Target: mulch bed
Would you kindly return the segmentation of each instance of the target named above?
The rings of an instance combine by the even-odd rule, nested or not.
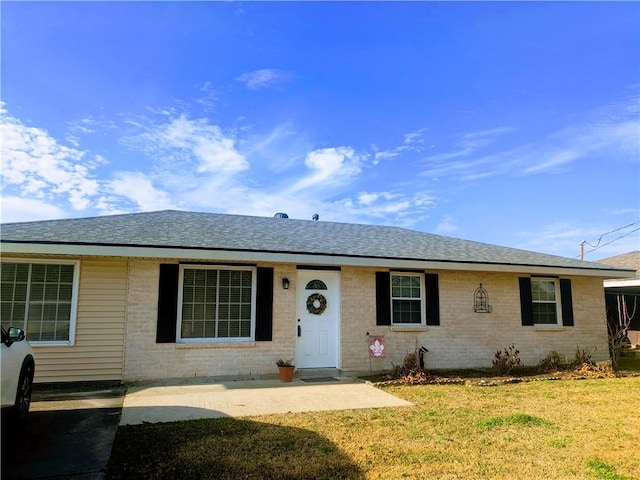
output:
[[[496,376],[491,371],[466,370],[435,372],[429,372],[418,370],[411,370],[399,376],[394,376],[390,374],[367,377],[364,378],[376,385],[436,385],[459,384],[473,386],[493,386],[536,381],[579,380],[605,378],[636,377],[640,376],[640,372],[632,371],[615,371],[611,366],[611,361],[596,364],[586,363],[579,367],[571,370],[559,370],[551,372],[541,372],[536,369],[521,369],[507,376]]]

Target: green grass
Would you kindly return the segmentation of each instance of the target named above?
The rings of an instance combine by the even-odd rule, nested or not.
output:
[[[595,459],[588,459],[587,462],[587,470],[589,474],[600,480],[634,480],[632,477],[621,476],[616,473],[615,468],[603,461]]]
[[[583,479],[624,480],[640,478],[640,456],[638,452],[640,397],[640,377],[571,381],[539,381],[491,387],[456,385],[390,386],[383,389],[412,402],[413,407],[299,413],[230,419],[231,418],[122,427],[118,430],[106,479],[340,479],[521,479]]]
[[[554,425],[552,423],[542,418],[520,413],[517,413],[498,417],[489,417],[481,419],[477,422],[480,427],[489,428],[512,425],[535,426],[541,426],[550,427]]]

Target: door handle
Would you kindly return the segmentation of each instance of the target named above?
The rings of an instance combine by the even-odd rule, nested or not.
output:
[[[301,327],[299,324],[297,327],[297,336],[300,337],[301,337]]]

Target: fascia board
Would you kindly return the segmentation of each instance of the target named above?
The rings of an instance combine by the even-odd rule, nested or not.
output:
[[[431,270],[444,270],[533,274],[563,275],[601,277],[608,279],[635,277],[635,270],[619,270],[549,266],[479,262],[440,261],[367,257],[344,256],[340,255],[236,250],[224,250],[187,248],[110,245],[1,242],[2,255],[15,254],[31,254],[81,256],[104,256],[142,258],[170,258],[180,260],[210,260],[236,262],[257,262],[311,264],[333,266],[350,266],[388,268],[407,268]]]
[[[605,288],[624,287],[640,287],[640,279],[633,278],[635,279],[623,280],[605,280],[604,283]]]

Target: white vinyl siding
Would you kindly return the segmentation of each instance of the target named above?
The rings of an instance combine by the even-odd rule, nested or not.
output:
[[[74,346],[45,346],[41,344],[34,344],[36,365],[35,382],[104,381],[123,381],[124,337],[126,310],[128,263],[126,259],[105,260],[101,259],[82,260],[78,293],[75,340]]]

